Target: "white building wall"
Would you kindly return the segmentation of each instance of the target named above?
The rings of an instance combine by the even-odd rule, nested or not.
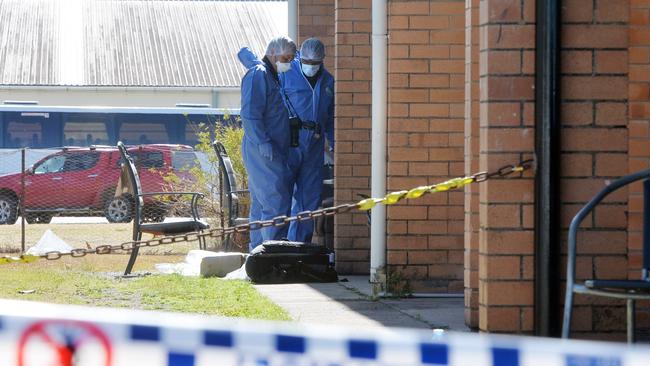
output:
[[[37,101],[39,105],[46,106],[100,106],[123,107],[173,107],[178,103],[207,104],[215,108],[240,109],[240,88],[171,88],[99,87],[31,87],[27,86],[15,87],[0,86],[0,103],[7,100],[16,101]]]

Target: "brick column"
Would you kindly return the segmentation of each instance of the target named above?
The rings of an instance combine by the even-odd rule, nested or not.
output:
[[[629,174],[650,167],[650,109],[646,110],[650,103],[650,3],[632,1],[630,5],[629,58],[629,109],[628,113],[629,119],[628,131],[629,135],[628,155],[629,159]],[[638,280],[642,263],[642,205],[641,183],[630,186],[630,195],[628,205],[628,278]],[[637,312],[637,327],[646,329],[650,327],[650,308],[640,308]]]
[[[627,152],[628,147],[626,105],[628,96],[627,74],[628,68],[628,14],[630,6],[628,0],[607,0],[585,1],[571,0],[564,3],[563,11],[561,116],[563,128],[562,135],[562,220],[564,241],[570,220],[579,209],[611,180],[626,174],[628,170]],[[583,223],[581,232],[578,236],[576,275],[578,281],[589,278],[608,279],[623,279],[627,277],[627,253],[628,247],[626,210],[628,206],[628,194],[623,190],[606,198]],[[594,337],[594,333],[617,333],[621,337],[625,328],[625,311],[620,302],[600,298],[596,299],[578,295],[575,301],[573,331],[575,336]]]
[[[479,168],[479,36],[479,0],[467,0],[465,12],[465,136],[464,156],[465,160],[465,175],[474,174]],[[470,185],[465,188],[464,255],[464,276],[465,322],[472,329],[478,328],[478,264],[479,234],[479,190],[477,185]]]
[[[515,162],[532,155],[534,148],[533,111],[534,101],[534,49],[535,43],[534,0],[513,1],[509,0],[480,0],[480,6],[480,170],[492,170],[504,164]],[[533,331],[534,254],[533,208],[534,190],[533,172],[528,172],[520,179],[493,179],[480,184],[479,217],[480,221],[479,244],[479,326],[482,331],[524,333]]]
[[[334,69],[334,56],[335,52],[334,45],[334,38],[335,22],[334,18],[335,10],[335,0],[299,0],[299,35],[298,46],[306,39],[312,37],[317,37],[325,44],[327,56],[324,63],[327,69],[333,73]]]
[[[464,0],[446,0],[407,1],[391,0],[389,4],[388,176],[387,189],[393,191],[441,182],[453,176],[463,175],[464,119]],[[410,280],[414,292],[461,292],[463,288],[463,191],[433,195],[388,207],[388,261],[391,273],[399,272]]]
[[[370,178],[371,78],[371,1],[335,0],[335,19],[336,29],[335,33],[336,125],[335,134],[336,144],[335,167],[335,203],[340,204],[359,200],[358,194],[370,194]],[[369,273],[369,230],[365,213],[352,212],[335,216],[335,239],[337,270],[343,273]]]

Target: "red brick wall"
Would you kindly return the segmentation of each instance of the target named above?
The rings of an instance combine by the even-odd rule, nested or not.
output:
[[[499,166],[530,157],[534,149],[534,49],[535,45],[534,0],[512,1],[480,1],[480,147],[479,160],[480,170],[493,170]],[[480,230],[479,235],[479,326],[481,330],[493,332],[529,332],[533,331],[534,254],[533,208],[534,190],[533,173],[529,171],[520,179],[491,179],[479,185],[480,202],[479,207]]]
[[[629,35],[629,83],[628,87],[629,107],[628,112],[629,120],[628,127],[629,139],[628,143],[629,171],[631,173],[650,167],[650,112],[645,109],[650,101],[650,2],[631,1],[629,19],[630,24]],[[642,230],[641,226],[643,206],[641,192],[641,184],[631,185],[628,206],[628,279],[639,279],[642,262],[641,254],[642,248]],[[644,328],[650,328],[650,310],[646,307],[637,311],[638,326]]]
[[[562,225],[566,230],[571,219],[580,207],[611,180],[628,172],[627,100],[628,96],[628,20],[629,0],[600,0],[594,1],[564,0],[562,40],[562,102],[561,117],[563,126],[562,135]],[[582,224],[584,229],[578,237],[578,254],[576,274],[578,281],[589,278],[618,279],[627,277],[627,220],[626,213],[628,196],[624,190],[607,198]],[[578,295],[575,302],[574,336],[585,337],[594,337],[594,333],[619,332],[625,329],[625,314],[620,301],[596,299]]]
[[[334,9],[335,5],[335,0],[299,0],[299,45],[306,39],[312,37],[317,37],[323,42],[326,48],[326,53],[325,66],[330,72],[334,73],[334,55],[335,51],[334,44],[335,22],[334,17],[335,13]]]
[[[465,39],[465,143],[464,149],[465,167],[465,175],[470,175],[478,171],[479,167],[479,39],[479,0],[466,0]],[[479,190],[477,185],[470,185],[465,187],[464,246],[464,278],[465,322],[472,329],[478,328],[478,260],[479,238]]]
[[[392,191],[407,189],[417,186],[436,183],[464,174],[463,156],[464,136],[464,0],[395,1],[389,1],[388,120],[388,173],[387,190]],[[388,255],[391,272],[398,271],[410,278],[412,290],[423,292],[461,292],[463,288],[463,191],[442,193],[388,207]]]
[[[370,139],[371,117],[370,109],[371,99],[371,0],[336,0],[335,7],[335,77],[336,109],[335,135],[336,143],[335,166],[335,203],[340,204],[359,200],[358,194],[370,194]],[[366,225],[367,220],[365,214],[359,211],[335,216],[335,240],[337,269],[342,273],[369,273],[369,231]]]
[[[488,170],[533,156],[534,142],[535,0],[397,1],[389,1],[388,190],[396,190],[435,183],[453,176]],[[529,333],[533,331],[534,255],[534,172],[526,172],[521,179],[492,179],[461,192],[442,194],[388,208],[388,261],[391,271],[408,275],[416,291],[458,291],[464,287],[466,296],[466,322],[484,331]],[[574,212],[611,179],[650,165],[650,113],[645,111],[650,98],[650,5],[636,0],[563,0],[562,67],[562,220],[565,230]],[[371,1],[335,0],[335,64],[337,113],[336,203],[358,200],[357,193],[369,193],[370,173]],[[640,264],[640,199],[638,186],[610,198],[589,217],[579,238],[578,278],[635,278]],[[351,213],[335,217],[338,270],[344,272],[367,273],[369,259],[367,218],[361,213]],[[576,296],[574,337],[621,336],[624,312],[618,302]],[[650,323],[650,313],[640,312],[641,325]]]

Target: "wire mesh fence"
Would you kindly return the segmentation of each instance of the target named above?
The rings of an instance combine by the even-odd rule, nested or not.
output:
[[[37,244],[48,230],[73,248],[86,248],[114,244],[131,240],[135,206],[133,195],[123,176],[122,161],[118,149],[112,146],[93,146],[39,150],[25,149],[0,150],[0,252],[9,253],[19,252]],[[223,224],[222,196],[218,166],[215,158],[185,145],[146,144],[128,147],[129,154],[133,159],[137,168],[143,193],[189,191],[202,193],[204,197],[199,204],[199,215],[210,222],[210,227],[219,227]],[[142,222],[161,222],[178,220],[189,215],[190,202],[176,195],[143,196]],[[176,247],[164,247],[165,253],[154,254],[184,253],[193,248],[180,244]],[[222,243],[217,237],[212,243],[207,243],[209,248],[219,248]]]

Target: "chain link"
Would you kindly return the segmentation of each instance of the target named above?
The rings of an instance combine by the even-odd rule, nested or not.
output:
[[[194,242],[204,238],[216,238],[235,233],[244,233],[269,227],[282,227],[293,221],[302,221],[314,219],[323,216],[331,216],[347,212],[355,209],[363,211],[373,209],[377,204],[392,205],[406,199],[416,199],[425,195],[463,188],[467,184],[482,182],[495,177],[506,177],[515,173],[520,173],[533,167],[533,159],[520,161],[517,165],[505,165],[490,173],[486,172],[479,172],[470,176],[455,178],[433,185],[416,187],[412,189],[389,193],[382,198],[369,198],[353,203],[342,204],[337,206],[324,208],[312,211],[304,211],[292,217],[280,216],[269,220],[257,221],[226,228],[217,228],[200,232],[193,232],[181,235],[126,242],[116,245],[102,245],[92,249],[74,249],[68,253],[53,251],[40,255],[22,255],[18,257],[5,256],[0,258],[0,265],[12,263],[28,263],[43,258],[47,260],[56,260],[66,256],[77,258],[92,254],[102,255],[107,254],[127,252],[136,248],[150,247],[185,242]]]

